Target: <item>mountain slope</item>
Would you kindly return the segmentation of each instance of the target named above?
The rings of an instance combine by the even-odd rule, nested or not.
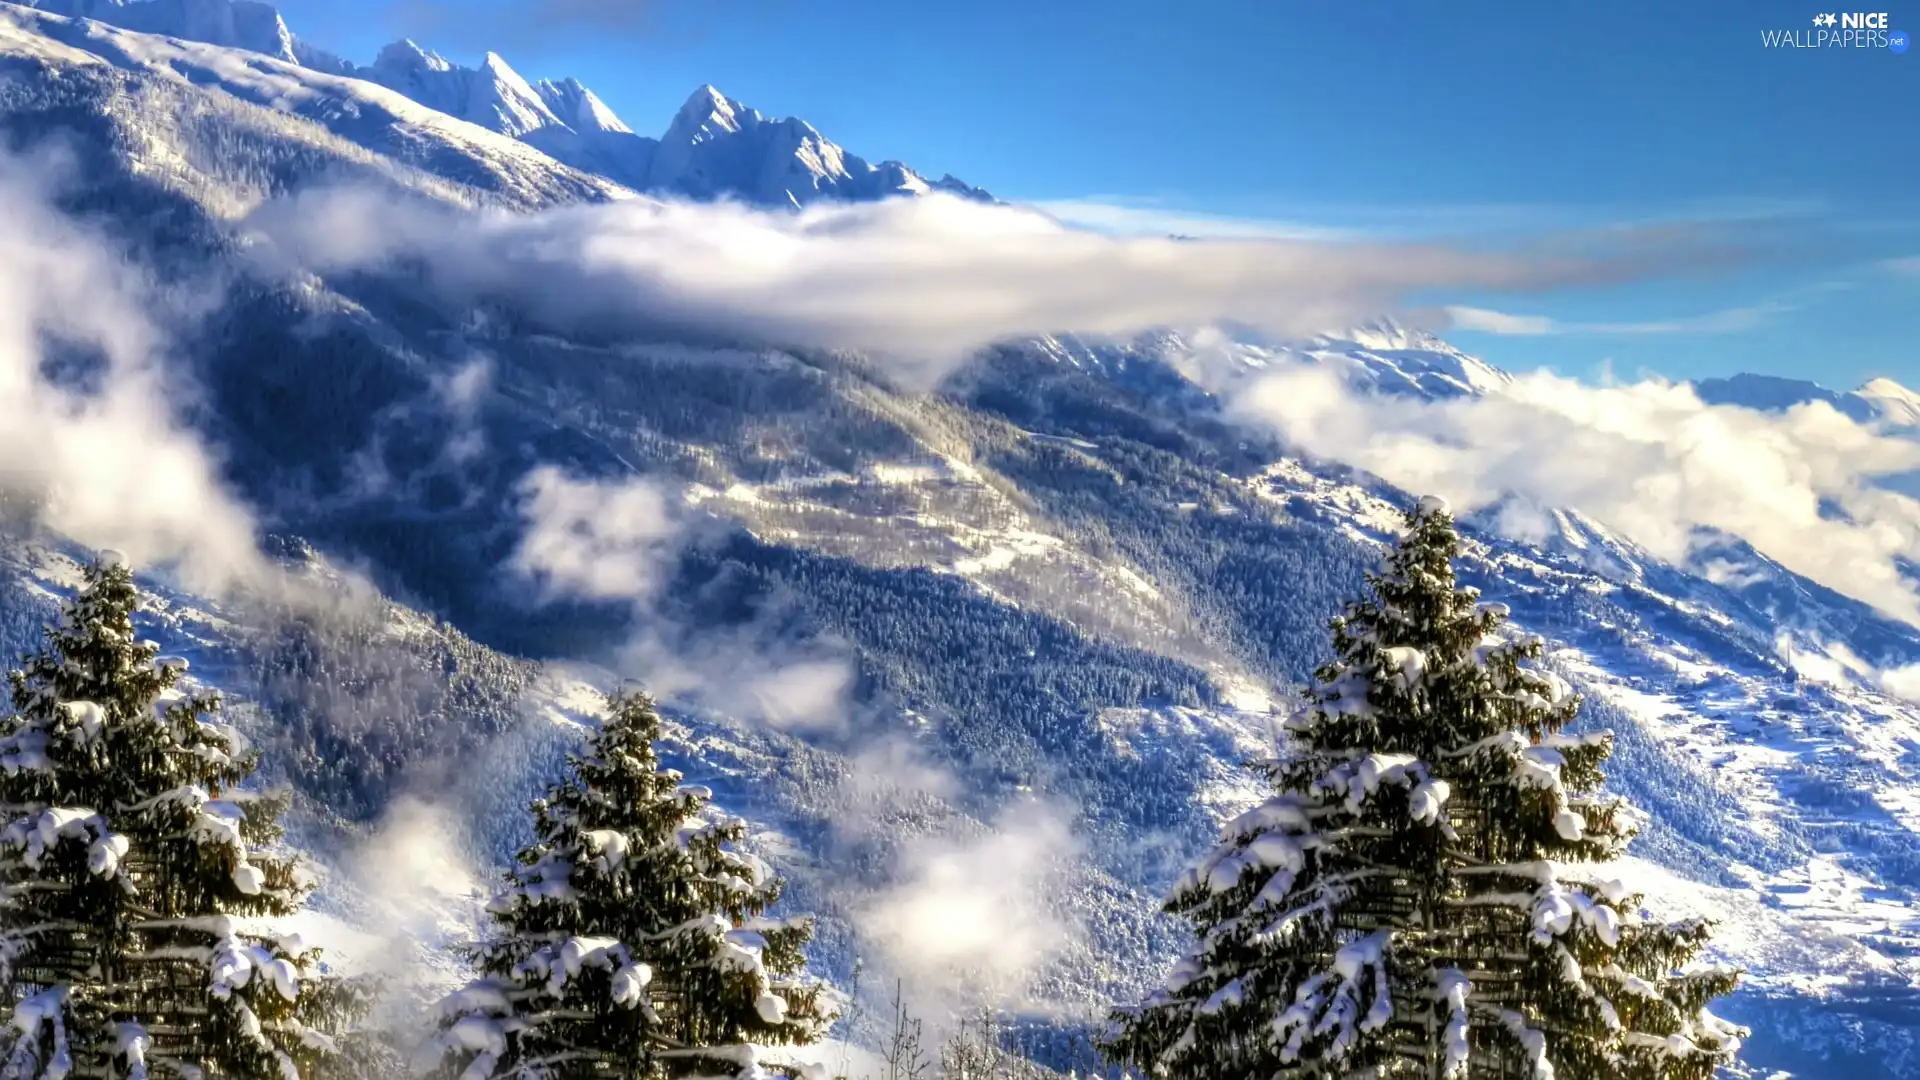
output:
[[[327,578],[330,564],[360,565],[390,599],[256,611],[150,583],[162,600],[142,629],[195,658],[195,675],[242,698],[272,771],[302,789],[307,844],[330,857],[419,791],[449,798],[489,860],[518,840],[520,803],[592,716],[590,689],[626,669],[671,682],[676,764],[754,822],[763,851],[800,882],[793,902],[826,912],[819,965],[837,977],[886,943],[857,936],[866,904],[914,883],[921,857],[984,851],[1009,832],[1041,849],[1033,921],[1078,930],[1008,980],[1070,1016],[1152,981],[1179,938],[1153,906],[1181,863],[1257,790],[1240,760],[1266,752],[1270,714],[1325,655],[1325,622],[1375,562],[1404,493],[1222,423],[1201,374],[1298,362],[1325,364],[1382,393],[1496,393],[1504,375],[1438,340],[1383,325],[1298,343],[1198,342],[1164,334],[1124,347],[1058,337],[994,350],[929,394],[901,391],[855,357],[533,334],[508,301],[483,313],[433,297],[400,271],[285,280],[239,259],[231,220],[263,197],[348,173],[458,204],[534,206],[624,193],[503,137],[375,87],[256,55],[0,7],[0,125],[21,143],[66,129],[84,154],[78,205],[106,221],[140,257],[234,282],[180,351],[196,392],[192,423],[225,450],[225,476],[277,534],[296,573]],[[1591,698],[1589,721],[1621,733],[1611,781],[1654,814],[1629,870],[1662,909],[1724,918],[1723,953],[1753,971],[1735,1014],[1762,1027],[1751,1061],[1812,1078],[1915,1076],[1920,713],[1837,659],[1843,651],[1883,666],[1920,660],[1920,636],[1724,540],[1718,577],[1671,564],[1568,509],[1546,542],[1520,545],[1471,520],[1465,573],[1551,644],[1552,661]],[[524,482],[545,467],[585,482],[655,484],[691,522],[646,603],[551,600],[515,568],[528,528]],[[0,549],[0,644],[22,648],[71,574],[73,551],[31,534]],[[791,724],[800,690],[844,669],[826,724]],[[381,903],[341,868],[326,901],[343,918]],[[689,140],[711,123],[762,131],[710,94],[684,128]],[[534,88],[549,114],[580,121],[585,96]],[[479,359],[488,375],[455,409],[441,389]]]
[[[254,91],[252,100],[281,107],[263,95],[262,83],[297,85],[292,92],[307,97],[321,96],[348,110],[368,102],[410,124],[429,128],[436,125],[365,92],[276,72],[246,80],[230,69],[215,75],[206,57],[177,46],[191,42],[249,51],[329,76],[384,86],[425,108],[525,143],[557,161],[625,187],[704,199],[728,197],[769,206],[798,206],[821,199],[860,201],[937,191],[991,202],[991,196],[950,176],[931,182],[900,162],[871,163],[847,152],[799,119],[772,120],[706,86],[694,92],[660,140],[638,136],[598,98],[576,80],[527,82],[499,54],[488,52],[477,69],[459,66],[405,38],[384,47],[371,65],[361,67],[298,40],[272,6],[252,0],[18,0],[18,7],[179,40],[174,46],[145,46],[141,64],[169,64],[196,77],[226,78],[237,92]]]
[[[23,75],[0,90],[10,97],[9,119],[16,123],[38,108],[47,118],[47,133],[59,124],[45,110],[74,108],[119,131],[124,154],[184,177],[230,172],[233,154],[207,140],[231,127],[253,131],[264,144],[303,148],[348,166],[347,171],[448,193],[450,184],[464,190],[462,201],[487,200],[518,207],[628,197],[632,193],[609,180],[559,164],[529,145],[419,105],[397,93],[363,81],[319,73],[292,62],[200,43],[138,33],[0,2],[0,61]],[[286,190],[286,176],[258,178],[253,195],[228,202],[234,214],[251,208],[252,199]],[[301,161],[296,172],[314,180],[326,174],[321,160]],[[200,190],[231,194],[231,181],[203,183]],[[72,83],[47,78],[52,71],[75,77]]]
[[[546,101],[497,54],[488,52],[478,70],[455,66],[406,39],[384,47],[371,66],[357,74],[396,91],[429,108],[517,139],[536,129],[563,123],[547,106]]]
[[[691,95],[660,140],[649,174],[648,189],[668,190],[698,198],[734,196],[765,205],[802,205],[822,198],[859,201],[939,191],[989,202],[992,197],[949,176],[931,183],[900,162],[888,161],[875,165],[840,148],[797,117],[774,121],[705,85]]]
[[[102,22],[137,32],[163,35],[214,45],[244,49],[290,62],[299,62],[294,37],[275,7],[255,0],[21,0],[24,5],[51,14]]]
[[[1711,404],[1734,405],[1773,413],[1799,405],[1822,402],[1861,423],[1878,422],[1900,430],[1920,430],[1920,395],[1890,379],[1876,378],[1851,391],[1839,392],[1809,381],[1741,373],[1731,377],[1702,379],[1693,384],[1701,399]]]

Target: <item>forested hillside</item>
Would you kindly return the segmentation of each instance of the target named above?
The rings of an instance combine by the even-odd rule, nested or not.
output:
[[[202,449],[219,497],[242,509],[134,568],[143,594],[136,635],[190,661],[181,686],[221,693],[224,719],[259,756],[245,792],[285,791],[290,849],[314,864],[318,888],[299,916],[344,970],[382,970],[401,1002],[381,1022],[486,975],[464,949],[496,929],[473,892],[486,892],[522,850],[601,860],[607,888],[636,888],[599,831],[639,834],[627,824],[537,824],[527,805],[577,771],[617,691],[652,690],[658,731],[634,719],[705,823],[786,884],[762,914],[731,912],[717,941],[766,951],[715,1030],[787,1032],[815,978],[847,995],[827,1071],[895,1079],[1120,1068],[1094,1049],[1111,1005],[1143,1001],[1196,945],[1192,927],[1161,908],[1224,827],[1281,792],[1247,763],[1289,751],[1287,723],[1337,650],[1328,621],[1367,593],[1418,494],[1281,439],[1231,407],[1231,380],[1287,366],[1337,373],[1359,394],[1425,403],[1498,395],[1508,377],[1435,339],[1387,325],[1331,333],[1306,343],[1236,342],[1222,350],[1179,334],[1014,340],[921,368],[877,350],[771,343],[757,311],[699,332],[584,300],[572,319],[563,259],[505,288],[421,254],[335,264],[285,239],[328,204],[297,199],[319,191],[481,230],[622,202],[652,206],[622,182],[389,89],[228,45],[160,38],[0,4],[0,165],[36,181],[22,204],[142,282],[139,332],[71,333],[23,368],[20,384],[83,415],[115,385],[152,393],[121,417]],[[1625,797],[1647,815],[1612,866],[1654,919],[1712,918],[1702,958],[1746,970],[1717,1010],[1751,1028],[1741,1066],[1762,1076],[1903,1077],[1915,1075],[1920,714],[1883,677],[1920,660],[1920,630],[1769,559],[1738,536],[1701,541],[1694,559],[1664,558],[1578,509],[1495,503],[1459,518],[1457,571],[1503,632],[1542,637],[1537,665],[1582,695],[1564,737],[1612,732],[1600,785],[1578,799]],[[10,663],[40,648],[98,552],[61,528],[52,452],[0,463],[0,653]],[[553,990],[637,1004],[640,956],[586,948]],[[494,997],[460,999],[447,1051],[511,1058]],[[740,944],[753,919],[814,915],[802,966],[766,960],[777,941]],[[238,520],[247,554],[222,576],[195,562]],[[117,312],[119,284],[83,282],[60,311]],[[543,1000],[510,947],[513,1009]],[[137,364],[116,357],[129,339],[154,344]]]

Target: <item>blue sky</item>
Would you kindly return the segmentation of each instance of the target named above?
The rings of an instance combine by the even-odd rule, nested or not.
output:
[[[852,152],[954,174],[1010,199],[1039,202],[1075,219],[1133,231],[1324,233],[1496,243],[1567,231],[1660,223],[1691,230],[1744,253],[1724,266],[1619,288],[1523,297],[1434,296],[1433,300],[1526,317],[1474,320],[1509,333],[1453,329],[1450,338],[1506,367],[1698,376],[1754,370],[1847,386],[1881,373],[1920,385],[1920,357],[1912,331],[1920,301],[1920,155],[1914,136],[1920,57],[1879,48],[1766,49],[1763,30],[1811,30],[1818,4],[1725,0],[1580,4],[1271,0],[975,0],[963,5],[900,4],[894,0],[737,0],[723,4],[620,0],[281,0],[295,32],[361,62],[402,32],[465,64],[492,47],[529,78],[574,75],[593,88],[638,132],[657,135],[692,88],[707,82],[766,113],[802,116]],[[1891,26],[1920,28],[1918,8],[1889,11]]]

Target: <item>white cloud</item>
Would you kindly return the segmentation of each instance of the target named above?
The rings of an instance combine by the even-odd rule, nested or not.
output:
[[[951,800],[961,792],[962,784],[951,772],[928,762],[918,744],[908,737],[884,735],[867,742],[856,753],[844,787],[848,792],[864,800],[882,801],[923,795]]]
[[[1182,236],[1210,239],[1352,240],[1362,235],[1358,230],[1254,216],[1238,216],[1177,209],[1150,202],[1097,197],[1081,199],[1040,200],[1030,205],[1063,223],[1121,236]]]
[[[1466,306],[1449,306],[1444,309],[1452,325],[1458,329],[1513,336],[1710,334],[1739,332],[1756,328],[1769,318],[1793,310],[1785,304],[1763,304],[1721,310],[1699,315],[1671,319],[1630,322],[1568,322],[1541,315],[1524,315]]]
[[[826,642],[789,642],[755,620],[736,628],[686,627],[658,608],[644,603],[636,606],[636,634],[617,651],[617,666],[643,679],[653,694],[683,705],[695,706],[779,729],[800,732],[843,731],[847,726],[856,669],[848,655]]]
[[[485,876],[471,862],[465,830],[453,812],[411,796],[401,796],[388,806],[375,831],[349,854],[347,871],[357,899],[373,907],[367,925],[387,926],[397,938],[431,939],[436,935],[418,932],[444,919],[448,906],[463,906],[485,885]]]
[[[1346,325],[1394,308],[1409,294],[1427,290],[1530,291],[1643,276],[1684,258],[1663,238],[1658,256],[1631,235],[1609,237],[1609,255],[1468,251],[1436,245],[1331,243],[1318,241],[1121,239],[1067,227],[1037,211],[939,196],[773,212],[739,206],[634,200],[521,215],[494,213],[472,215],[361,189],[317,191],[266,206],[250,220],[260,257],[321,271],[406,265],[419,271],[450,303],[511,302],[552,327],[782,346],[859,349],[878,355],[902,375],[936,376],[983,345],[1043,333],[1128,334],[1162,326],[1227,320],[1285,337]]]
[[[1547,335],[1559,332],[1559,324],[1554,319],[1544,316],[1512,314],[1493,310],[1462,306],[1449,306],[1445,311],[1453,326],[1458,329],[1506,335]]]
[[[330,962],[357,976],[374,975],[382,984],[369,1021],[378,1029],[409,1033],[419,1021],[418,1006],[443,994],[462,974],[441,951],[446,942],[476,935],[492,873],[475,864],[464,814],[403,795],[392,802],[371,834],[342,852],[326,874],[322,892],[329,902],[308,908],[292,917],[292,927],[309,942],[326,950]]]
[[[756,618],[733,627],[689,627],[656,603],[659,586],[693,533],[678,492],[643,476],[589,481],[543,465],[522,480],[522,512],[528,526],[509,566],[539,588],[543,601],[571,598],[629,603],[635,614],[635,636],[610,652],[622,669],[643,678],[654,695],[787,730],[838,730],[844,728],[855,671],[849,658],[830,641],[791,642]]]
[[[1911,702],[1920,702],[1920,663],[1881,668],[1861,657],[1843,642],[1811,642],[1802,647],[1784,632],[1775,639],[1776,654],[1802,677],[1817,683],[1840,687],[1863,687]]]
[[[1607,203],[1367,203],[1285,199],[1283,216],[1259,212],[1223,213],[1198,210],[1178,199],[1094,193],[1078,197],[1036,200],[1030,203],[1062,221],[1115,234],[1323,240],[1490,237],[1567,233],[1686,229],[1747,230],[1779,227],[1782,223],[1816,221],[1833,213],[1832,206],[1818,201],[1739,197],[1697,199],[1662,205]]]
[[[494,374],[491,359],[483,355],[474,355],[449,373],[433,376],[431,383],[433,394],[448,411],[457,418],[470,420],[493,385]]]
[[[540,584],[547,596],[637,600],[651,595],[665,560],[684,533],[673,494],[645,478],[629,478],[614,483],[577,479],[552,466],[543,466],[530,473],[521,485],[528,528],[512,560],[513,569]]]
[[[1909,701],[1920,702],[1920,664],[1910,664],[1883,670],[1877,673],[1877,681],[1881,689],[1891,695]]]
[[[790,730],[839,726],[854,679],[854,669],[846,660],[836,659],[803,660],[761,671],[750,671],[743,681],[742,694],[755,705],[749,712],[776,727]]]
[[[1036,802],[1008,808],[987,835],[973,838],[933,837],[913,841],[904,849],[896,883],[863,905],[857,926],[882,952],[888,970],[904,980],[916,998],[950,994],[957,988],[995,1004],[1022,1004],[1033,980],[1050,962],[1066,954],[1081,938],[1081,929],[1065,919],[1055,902],[1080,858],[1081,847],[1061,809]]]
[[[216,589],[257,573],[263,567],[253,543],[251,515],[224,489],[210,452],[175,418],[174,405],[190,397],[189,388],[165,362],[170,338],[163,318],[177,306],[105,236],[62,212],[53,199],[64,161],[48,154],[24,157],[0,153],[0,375],[0,488],[39,503],[45,525],[90,547],[122,549],[138,564],[175,560],[193,584]],[[63,362],[84,374],[72,378],[52,374]]]
[[[1920,596],[1900,568],[1903,560],[1920,559],[1920,501],[1875,486],[1874,479],[1920,469],[1920,443],[1865,428],[1821,402],[1777,414],[1702,404],[1687,385],[1653,381],[1600,387],[1545,373],[1520,376],[1500,395],[1441,402],[1360,395],[1324,369],[1295,368],[1257,379],[1235,395],[1233,409],[1245,419],[1270,425],[1311,454],[1357,465],[1406,490],[1441,494],[1466,511],[1515,495],[1537,505],[1577,508],[1670,561],[1687,561],[1705,528],[1737,535],[1786,567],[1897,618],[1920,625]],[[1524,533],[1531,524],[1511,515],[1507,527]]]

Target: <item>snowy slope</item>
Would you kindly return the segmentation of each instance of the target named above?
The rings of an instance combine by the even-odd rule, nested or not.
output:
[[[1178,412],[1185,409],[1211,410],[1235,381],[1286,365],[1311,365],[1331,370],[1360,391],[1437,399],[1499,392],[1512,378],[1506,373],[1424,331],[1406,327],[1387,317],[1366,324],[1301,340],[1269,340],[1249,331],[1152,331],[1125,343],[1057,334],[1003,347],[1003,351],[1067,372],[1092,376],[1134,392],[1156,395]]]
[[[1920,820],[1913,811],[1920,780],[1920,709],[1834,658],[1848,651],[1829,631],[1863,615],[1852,602],[1829,596],[1824,620],[1782,620],[1746,602],[1740,594],[1668,567],[1588,519],[1565,513],[1560,540],[1540,549],[1490,539],[1470,544],[1464,572],[1489,598],[1511,605],[1517,625],[1549,638],[1548,661],[1589,698],[1586,722],[1617,731],[1612,781],[1655,817],[1622,876],[1663,913],[1719,920],[1716,949],[1750,973],[1732,1012],[1760,1028],[1747,1059],[1817,1076],[1842,1059],[1872,1075],[1908,1076],[1920,1069],[1915,1033],[1920,983]],[[1379,538],[1393,506],[1376,493],[1287,462],[1261,481],[1268,496]],[[1910,649],[1917,643],[1910,628],[1878,627]]]
[[[1888,378],[1876,378],[1867,382],[1852,392],[1852,396],[1866,402],[1874,417],[1896,427],[1920,430],[1920,394]]]
[[[440,620],[367,591],[363,583],[302,548],[288,578],[297,604],[240,595],[217,599],[185,593],[164,576],[140,575],[146,609],[135,619],[138,632],[191,665],[187,685],[221,691],[227,716],[265,757],[259,783],[295,786],[290,837],[320,881],[309,910],[276,925],[328,950],[332,963],[384,976],[402,1000],[423,1000],[467,978],[458,950],[473,939],[498,870],[529,837],[526,807],[604,714],[603,695],[625,681],[605,668],[578,662],[527,663],[489,655]],[[809,745],[789,735],[677,701],[663,698],[662,762],[715,793],[715,811],[749,819],[748,846],[775,864],[789,881],[785,903],[820,917],[812,956],[822,973],[845,981],[861,948],[856,932],[860,912],[891,885],[892,855],[921,839],[991,835],[991,825],[940,791],[903,787],[882,762]],[[342,804],[308,789],[309,777],[287,769],[289,757],[313,757],[288,745],[290,720],[306,731],[350,728],[357,703],[318,704],[319,715],[287,713],[269,679],[282,634],[318,624],[337,628],[319,635],[297,631],[301,661],[326,668],[330,680],[377,698],[405,687],[410,662],[452,683],[500,679],[499,664],[509,667],[507,721],[480,739],[442,728],[416,740],[370,731],[388,762],[405,765],[378,815],[342,820]],[[1056,899],[1068,919],[1093,915],[1092,936],[1067,943],[1044,972],[1049,1000],[1096,1008],[1114,981],[1138,981],[1142,960],[1128,950],[1166,937],[1154,924],[1153,896],[1092,866],[1081,865]],[[40,623],[78,587],[85,552],[52,538],[0,533],[0,630],[13,618]],[[1122,729],[1114,737],[1147,743],[1212,721],[1189,710],[1108,718]],[[20,627],[0,641],[9,656],[37,646],[37,634]],[[384,658],[383,676],[369,681],[360,665],[370,656]]]
[[[631,130],[591,91],[574,79],[568,78],[556,83],[551,80],[541,80],[536,87],[541,99],[561,122],[581,133],[632,134]]]
[[[1506,374],[1429,333],[1401,325],[1387,318],[1342,332],[1326,334],[1281,351],[1286,354],[1347,372],[1350,378],[1372,390],[1384,393],[1413,393],[1433,399],[1497,391],[1509,380]]]
[[[571,77],[560,81],[542,80],[534,86],[542,101],[559,120],[559,124],[536,128],[521,137],[559,160],[602,175],[639,190],[651,186],[650,172],[658,141],[635,133],[590,90]]]
[[[770,206],[799,206],[818,199],[865,200],[938,191],[986,201],[992,197],[949,176],[931,181],[895,160],[872,164],[832,143],[801,119],[772,120],[707,86],[696,90],[659,140],[637,135],[577,79],[528,83],[498,53],[488,52],[477,69],[457,65],[408,39],[386,45],[370,65],[360,66],[298,40],[273,6],[253,0],[20,0],[21,6],[146,34],[256,53],[318,73],[382,86],[440,116],[454,118],[524,143],[565,164],[622,186],[702,198],[729,197]],[[299,94],[370,103],[412,125],[433,127],[414,110],[410,114],[373,95],[295,76]],[[202,52],[177,68],[202,74],[251,66],[245,58],[218,62]],[[152,62],[156,46],[135,49]],[[260,78],[233,81],[259,87]]]
[[[424,49],[407,39],[383,47],[372,65],[358,73],[367,79],[392,89],[429,108],[517,139],[537,129],[562,123],[547,106],[545,99],[496,53],[488,52],[477,70],[452,65],[437,54]]]
[[[1255,796],[1239,761],[1264,747],[1267,713],[1324,649],[1324,621],[1376,554],[1401,496],[1329,463],[1300,460],[1221,428],[1207,407],[1210,379],[1304,358],[1382,392],[1439,396],[1499,392],[1506,376],[1433,337],[1384,323],[1295,343],[1152,337],[1127,348],[1056,337],[1001,350],[933,396],[904,395],[831,358],[531,336],[418,304],[402,283],[368,279],[230,313],[230,335],[194,355],[235,488],[284,528],[361,565],[435,613],[383,602],[373,628],[266,643],[290,664],[319,649],[352,689],[347,701],[262,685],[261,636],[287,627],[164,587],[149,629],[208,681],[261,704],[259,741],[325,733],[348,777],[275,758],[317,801],[358,807],[301,835],[321,855],[342,856],[408,786],[466,773],[500,780],[461,811],[482,864],[512,845],[520,803],[590,716],[608,647],[632,629],[617,611],[534,607],[503,561],[522,529],[515,484],[541,463],[610,479],[645,470],[712,527],[670,577],[663,611],[738,667],[807,644],[854,667],[858,698],[849,732],[802,737],[710,703],[676,702],[674,760],[756,824],[758,842],[799,882],[794,903],[826,912],[821,962],[837,975],[863,947],[850,930],[864,890],[887,886],[904,835],[990,835],[999,811],[1038,791],[1071,803],[1083,843],[1054,902],[1068,923],[1086,927],[1035,981],[1046,994],[1081,1005],[1151,980],[1177,939],[1152,913],[1155,897],[1216,821]],[[1575,510],[1539,545],[1512,544],[1476,528],[1468,575],[1553,645],[1553,659],[1622,735],[1613,781],[1655,814],[1631,871],[1657,905],[1725,919],[1724,951],[1753,972],[1735,1014],[1764,1025],[1754,1062],[1814,1079],[1917,1075],[1913,901],[1920,895],[1920,716],[1868,668],[1920,661],[1920,635],[1772,564],[1732,537],[1713,550],[1722,572],[1669,565]],[[95,177],[190,189],[206,235],[265,195],[341,169],[362,169],[447,199],[527,206],[628,194],[514,139],[379,86],[266,56],[0,6],[0,118],[21,137],[82,116]],[[801,203],[864,176],[806,125],[772,121],[706,89],[676,118],[666,175],[720,194],[732,169],[761,197]],[[444,472],[428,387],[481,348],[493,375],[473,418],[481,457]],[[510,98],[532,132],[642,141],[579,84],[527,84]],[[384,920],[456,938],[471,914],[458,890],[393,919],[341,859],[327,898],[333,932]],[[0,624],[23,634],[72,573],[59,551],[0,557]],[[951,784],[871,809],[865,739],[902,738]],[[397,480],[378,496],[326,481],[370,460]],[[1876,385],[1861,393],[1892,417],[1904,394]]]
[[[661,138],[649,175],[649,188],[675,191],[698,198],[732,195],[765,205],[802,205],[820,199],[866,200],[939,191],[977,199],[991,199],[988,195],[949,176],[930,182],[898,161],[872,164],[832,143],[806,122],[793,117],[773,120],[705,85],[690,96]]]
[[[1357,388],[1369,392],[1415,396],[1437,399],[1497,392],[1510,381],[1510,375],[1428,333],[1383,317],[1365,324],[1296,341],[1265,341],[1249,334],[1198,341],[1173,332],[1154,335],[1138,343],[1136,349],[1212,387],[1221,379],[1255,373],[1286,364],[1307,364],[1328,368]]]
[[[209,96],[223,97],[226,108],[265,110],[300,123],[258,118],[251,123],[279,127],[289,141],[313,141],[320,131],[370,152],[389,173],[393,164],[407,165],[492,194],[518,206],[630,197],[632,192],[607,179],[564,166],[527,144],[421,105],[400,94],[365,81],[324,74],[298,64],[246,51],[119,29],[102,23],[51,15],[10,3],[0,3],[0,62],[30,64],[36,71],[69,71],[96,81],[101,114],[117,124],[133,120],[114,109],[112,102],[145,95],[156,88],[183,112],[204,108]],[[190,138],[193,120],[141,115],[128,131],[133,139],[172,134]],[[176,146],[173,158],[191,164],[207,155],[196,147]]]
[[[295,39],[275,7],[255,0],[20,0],[25,5],[51,14],[95,20],[133,31],[169,36],[209,44],[248,50],[290,62],[300,62]]]

